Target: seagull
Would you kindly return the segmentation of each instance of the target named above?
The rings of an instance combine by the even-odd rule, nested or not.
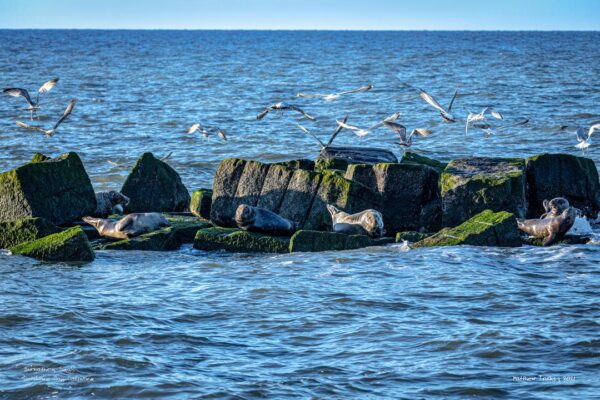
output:
[[[507,125],[499,127],[500,128],[493,129],[488,125],[483,125],[485,126],[481,128],[485,138],[487,138],[495,134],[500,131],[504,130],[511,127],[523,125],[527,124],[529,121],[529,119],[524,119],[511,124]]]
[[[432,131],[425,129],[421,128],[413,129],[407,137],[406,132],[406,127],[398,123],[390,121],[387,121],[383,124],[399,135],[399,144],[403,149],[404,153],[412,144],[412,139],[413,135],[417,134],[423,137],[430,135]]]
[[[575,147],[584,150],[588,148],[591,144],[591,137],[596,131],[600,131],[600,123],[591,126],[587,132],[584,127],[578,127],[576,131],[574,132],[576,135],[578,143]],[[564,127],[563,131],[569,127]]]
[[[23,97],[29,106],[28,111],[30,111],[30,120],[33,120],[33,116],[35,113],[37,117],[37,110],[39,110],[39,106],[40,94],[43,94],[49,91],[55,86],[59,79],[60,78],[55,78],[45,82],[39,89],[35,101],[32,100],[27,90],[19,88],[4,88],[3,92],[11,96],[16,97]]]
[[[44,133],[45,135],[49,137],[53,136],[57,129],[60,124],[66,119],[67,119],[72,112],[77,99],[72,99],[66,108],[63,114],[53,127],[54,128],[46,130],[40,127],[26,124],[20,121],[16,121],[16,123],[19,127]]]
[[[476,122],[487,121],[485,116],[488,111],[495,118],[499,120],[504,119],[501,113],[495,110],[493,110],[486,106],[480,113],[473,113],[469,112],[466,121],[465,133],[467,133],[470,123]]]
[[[257,120],[261,120],[265,115],[271,111],[275,111],[276,110],[280,111],[289,110],[295,111],[301,114],[306,118],[310,120],[316,120],[316,118],[308,114],[298,107],[293,105],[280,102],[272,105],[266,108],[257,116]]]
[[[210,135],[210,130],[216,131],[217,134],[220,139],[224,141],[227,141],[227,137],[224,130],[217,128],[205,127],[199,124],[200,123],[195,123],[185,132],[188,134],[192,134],[198,131],[201,133],[204,138],[208,138]]]
[[[373,88],[374,85],[370,84],[356,89],[330,94],[317,94],[297,93],[297,97],[308,98],[322,98],[327,101],[332,101],[344,95],[356,93],[361,93],[366,92]]]
[[[383,120],[371,126],[368,130],[370,130],[371,131],[383,126],[385,122],[391,122],[396,120],[400,117],[401,113],[400,112],[396,112]]]
[[[458,93],[458,89],[456,89],[454,94],[449,104],[447,109],[441,106],[437,100],[432,96],[427,93],[424,90],[420,89],[420,97],[426,102],[430,105],[438,110],[440,114],[444,121],[451,123],[457,122],[456,121],[455,117],[451,114],[451,110]]]
[[[347,129],[353,131],[359,137],[364,137],[368,135],[371,131],[370,129],[365,129],[350,125],[345,122],[340,121],[336,120],[338,127],[345,129]]]

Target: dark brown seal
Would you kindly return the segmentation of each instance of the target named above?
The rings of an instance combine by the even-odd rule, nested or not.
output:
[[[573,207],[569,207],[557,216],[538,219],[517,220],[518,228],[531,236],[544,239],[542,243],[545,246],[552,244],[554,241],[559,240],[566,234],[573,225],[578,214],[578,210]]]
[[[242,203],[236,210],[235,217],[236,224],[242,229],[255,232],[276,235],[291,235],[298,229],[297,224],[292,221],[288,220],[269,210],[262,208],[250,206]]]

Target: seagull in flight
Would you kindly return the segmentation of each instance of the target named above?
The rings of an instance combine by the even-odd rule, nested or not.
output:
[[[339,129],[347,129],[353,131],[356,135],[360,137],[364,137],[376,129],[383,126],[387,122],[391,122],[395,121],[399,118],[401,114],[400,112],[396,112],[381,121],[376,123],[370,127],[365,129],[350,125],[346,123],[347,117],[342,121],[336,120]]]
[[[38,90],[35,102],[31,97],[29,93],[26,89],[18,88],[4,88],[2,91],[10,96],[17,97],[23,97],[27,103],[29,107],[27,109],[30,113],[30,120],[33,120],[34,113],[37,117],[37,110],[39,110],[39,105],[40,95],[45,93],[51,90],[55,86],[59,79],[60,78],[54,78],[44,83]]]
[[[596,131],[600,131],[600,123],[591,126],[587,132],[586,132],[585,128],[581,127],[577,127],[576,131],[572,132],[576,134],[576,136],[578,143],[575,147],[584,150],[588,148],[591,144],[591,137]],[[567,126],[562,126],[561,130],[567,130],[570,128]]]
[[[404,152],[412,145],[412,137],[416,134],[422,137],[426,137],[430,135],[432,131],[425,129],[421,128],[413,129],[409,135],[406,134],[407,131],[405,126],[395,122],[389,121],[385,121],[384,125],[399,135],[399,144],[402,148]]]
[[[217,134],[220,139],[224,141],[227,141],[227,137],[225,131],[219,128],[215,128],[205,127],[199,124],[200,123],[195,123],[185,132],[188,134],[192,134],[196,132],[200,132],[204,138],[208,138],[210,135],[210,130],[214,130]]]
[[[257,120],[261,120],[267,114],[271,111],[284,111],[288,110],[295,111],[301,114],[306,118],[310,120],[316,120],[316,118],[310,115],[305,112],[300,108],[294,105],[279,102],[272,105],[266,108],[257,116]]]
[[[20,121],[16,121],[16,125],[22,128],[36,131],[44,133],[45,135],[49,137],[53,136],[60,124],[69,117],[73,110],[74,106],[76,102],[76,98],[70,101],[63,114],[52,128],[47,130],[40,127],[26,124]]]
[[[373,84],[370,84],[356,89],[330,94],[317,94],[297,93],[297,97],[308,98],[321,98],[327,101],[332,101],[344,95],[356,93],[361,93],[366,92],[373,88]]]
[[[456,89],[454,94],[448,105],[447,109],[440,105],[438,101],[432,96],[420,88],[420,97],[426,102],[433,107],[439,111],[441,116],[443,120],[447,122],[452,123],[456,122],[455,117],[451,114],[451,110],[458,93],[458,89]]]
[[[467,133],[470,124],[475,122],[479,122],[486,121],[485,115],[489,112],[493,117],[499,120],[504,119],[501,113],[486,106],[480,113],[473,113],[469,112],[466,121],[465,133]]]

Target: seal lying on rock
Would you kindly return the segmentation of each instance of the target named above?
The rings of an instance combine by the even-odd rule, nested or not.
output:
[[[292,235],[298,228],[297,224],[294,222],[284,218],[273,212],[267,209],[250,206],[242,203],[236,210],[235,217],[236,224],[242,229],[255,232],[276,235]]]
[[[569,201],[565,198],[561,197],[557,197],[549,201],[547,200],[543,200],[543,205],[545,212],[540,218],[555,217],[559,215],[570,206]]]
[[[552,243],[556,240],[560,240],[570,229],[572,227],[579,212],[575,207],[567,207],[560,215],[553,217],[548,217],[540,219],[529,219],[525,220],[521,219],[517,219],[518,228],[531,236],[539,238],[544,238],[542,244],[546,246]]]
[[[171,225],[161,213],[134,213],[126,216],[117,221],[99,218],[85,217],[82,220],[95,227],[101,236],[118,239],[127,239]]]
[[[128,197],[117,191],[112,190],[107,192],[98,192],[95,194],[97,205],[95,212],[91,216],[96,217],[104,218],[111,214],[123,214],[124,208],[128,204],[130,200]]]
[[[338,209],[332,205],[327,205],[327,208],[332,218],[333,231],[335,232],[349,234],[353,235],[358,234],[365,234],[374,238],[380,238],[385,233],[382,214],[378,211],[370,209],[357,213],[351,215]]]

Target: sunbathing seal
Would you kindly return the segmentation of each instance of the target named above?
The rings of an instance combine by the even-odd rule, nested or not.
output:
[[[332,218],[333,231],[335,232],[349,234],[365,234],[374,238],[380,238],[385,232],[382,214],[378,211],[370,209],[357,213],[351,215],[338,209],[332,205],[327,205],[327,208]]]
[[[171,225],[161,213],[134,213],[126,216],[117,221],[107,219],[88,217],[84,217],[83,221],[95,227],[101,236],[118,239],[127,239]]]
[[[559,215],[566,209],[570,206],[569,201],[565,198],[561,197],[557,197],[549,201],[544,199],[543,205],[545,212],[540,218],[555,217]]]
[[[531,236],[544,239],[542,243],[545,246],[553,243],[554,241],[559,240],[568,232],[573,225],[579,212],[575,207],[568,207],[558,216],[539,219],[529,219],[525,220],[521,219],[517,219],[518,228]]]
[[[250,206],[242,203],[236,210],[235,217],[236,224],[242,229],[255,232],[276,235],[292,235],[298,228],[296,223],[284,218],[273,212],[267,209]]]
[[[92,214],[93,217],[97,217],[104,218],[111,214],[123,214],[124,208],[128,204],[130,200],[128,197],[117,191],[112,190],[107,192],[98,192],[95,194],[97,203],[96,211]]]

